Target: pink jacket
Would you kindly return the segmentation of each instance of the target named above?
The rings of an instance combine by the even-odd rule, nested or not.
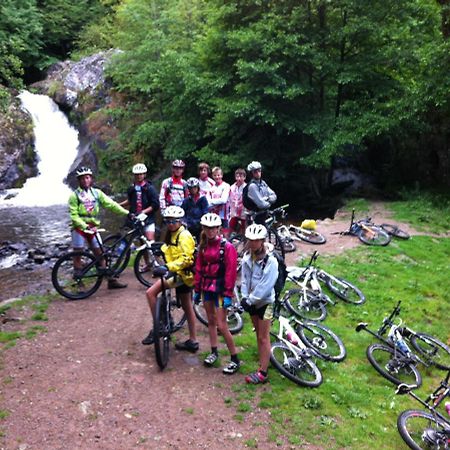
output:
[[[196,260],[196,266],[194,284],[195,292],[200,292],[204,291],[211,292],[215,292],[224,296],[232,297],[237,275],[237,253],[235,248],[230,242],[226,241],[224,249],[224,255],[223,259],[224,267],[224,273],[221,278],[219,271],[220,267],[220,258],[221,240],[225,238],[217,238],[216,240],[208,244],[204,250],[199,250]]]

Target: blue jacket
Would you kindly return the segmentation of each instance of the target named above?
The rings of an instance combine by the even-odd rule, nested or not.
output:
[[[202,216],[208,212],[208,201],[206,197],[200,196],[196,202],[190,195],[183,202],[181,206],[185,210],[185,215],[184,220],[188,228],[200,226],[200,220]]]
[[[278,276],[278,262],[274,256],[269,254],[266,262],[264,265],[264,258],[254,261],[249,251],[244,256],[242,261],[241,288],[241,295],[248,299],[249,304],[258,308],[262,307],[267,304],[272,304],[275,300],[275,295],[274,286]]]

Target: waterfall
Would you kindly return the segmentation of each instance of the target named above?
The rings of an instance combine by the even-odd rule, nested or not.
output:
[[[33,94],[24,90],[19,96],[23,107],[31,115],[34,126],[35,148],[39,160],[38,165],[38,177],[29,178],[21,189],[10,190],[9,194],[18,193],[13,197],[0,203],[18,206],[47,206],[66,203],[71,192],[70,188],[64,183],[64,179],[67,175],[73,162],[77,156],[79,143],[78,138],[78,131],[71,127],[66,117],[59,109],[55,102],[48,96]]]

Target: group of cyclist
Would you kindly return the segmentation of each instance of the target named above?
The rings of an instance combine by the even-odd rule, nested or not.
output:
[[[261,178],[261,164],[255,160],[246,167],[251,176],[248,188],[248,197],[254,206],[253,210],[246,209],[243,204],[246,173],[244,169],[236,169],[235,174],[235,183],[231,186],[223,180],[223,173],[221,167],[214,167],[211,171],[207,162],[198,165],[198,176],[183,180],[185,164],[182,160],[174,160],[172,164],[172,175],[162,182],[159,196],[150,181],[146,180],[147,167],[141,163],[134,165],[132,169],[134,180],[127,192],[127,199],[118,204],[93,185],[93,173],[88,167],[81,167],[77,172],[79,186],[69,198],[69,209],[72,222],[72,242],[75,249],[82,249],[87,243],[96,253],[100,252],[97,233],[99,206],[105,207],[117,213],[130,217],[144,213],[147,217],[145,231],[147,238],[153,241],[155,237],[155,213],[160,208],[166,230],[162,251],[167,265],[157,267],[153,273],[158,279],[145,293],[151,313],[154,318],[157,295],[165,288],[175,288],[188,322],[189,337],[186,341],[175,343],[176,348],[194,353],[198,350],[193,302],[203,301],[208,320],[208,327],[211,351],[204,360],[205,366],[214,366],[218,358],[218,331],[223,336],[231,357],[229,363],[222,369],[225,374],[235,374],[240,368],[238,351],[227,325],[226,310],[231,304],[237,276],[237,249],[225,238],[231,230],[244,229],[248,244],[248,251],[243,258],[241,280],[242,308],[250,314],[256,332],[259,358],[259,369],[245,377],[246,383],[266,383],[270,352],[269,332],[272,316],[272,305],[275,298],[274,285],[278,275],[278,263],[266,241],[267,231],[263,223],[266,211],[276,200],[276,195]],[[127,287],[116,279],[108,279],[108,289]],[[153,344],[153,331],[141,342],[147,344]],[[74,269],[79,268],[74,260]],[[142,270],[153,270],[148,266]]]

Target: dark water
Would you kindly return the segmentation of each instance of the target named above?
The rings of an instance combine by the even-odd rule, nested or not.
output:
[[[19,207],[13,206],[0,208],[0,243],[7,241],[14,244],[23,244],[28,249],[36,249],[49,250],[59,244],[70,244],[70,224],[67,205],[62,205],[43,207]],[[32,270],[26,270],[20,261],[26,259],[27,254],[25,251],[12,267],[8,267],[13,261],[7,258],[0,259],[0,301],[11,298],[34,293],[42,293],[51,289],[51,267],[54,261],[41,267],[37,265],[32,266]],[[101,213],[102,227],[107,229],[106,234],[118,231],[124,219],[107,211]]]

